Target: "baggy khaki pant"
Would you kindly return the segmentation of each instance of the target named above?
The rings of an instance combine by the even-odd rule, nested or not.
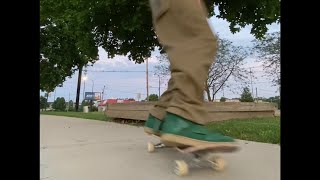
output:
[[[209,119],[207,108],[204,105],[204,91],[209,69],[215,58],[217,47],[217,39],[211,30],[207,20],[207,11],[202,1],[198,0],[150,0],[150,4],[153,18],[153,24],[160,43],[164,46],[169,58],[170,65],[171,77],[168,83],[168,89],[163,93],[155,106],[150,110],[150,114],[163,121],[167,111],[183,117],[198,124],[205,124]]]

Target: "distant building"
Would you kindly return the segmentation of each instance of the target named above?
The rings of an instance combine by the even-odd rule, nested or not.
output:
[[[230,99],[226,99],[226,102],[239,102],[241,101],[237,98],[234,98]]]
[[[108,104],[124,103],[129,103],[134,102],[136,101],[132,99],[128,100],[130,99],[122,99],[119,98],[115,99],[108,99],[101,101],[98,105],[98,111],[100,112],[104,112]]]

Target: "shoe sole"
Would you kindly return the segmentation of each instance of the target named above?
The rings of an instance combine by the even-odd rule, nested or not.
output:
[[[163,141],[161,139],[161,143],[165,145],[167,147],[185,147],[185,145],[182,145],[178,143]],[[161,135],[160,133],[156,133],[152,128],[144,127],[145,134],[146,133],[149,135],[154,135],[158,137],[162,136]]]
[[[149,136],[150,135],[160,136],[160,133],[155,132],[152,128],[144,127],[145,134],[146,132]]]
[[[226,151],[234,151],[238,149],[239,148],[238,145],[237,146],[235,142],[212,142],[199,140],[186,137],[172,134],[161,134],[160,139],[161,137],[161,141],[166,142],[172,144],[170,143],[176,144],[180,146],[184,146],[182,145],[189,146],[197,147],[202,146],[210,146],[210,148],[213,148],[217,150]]]

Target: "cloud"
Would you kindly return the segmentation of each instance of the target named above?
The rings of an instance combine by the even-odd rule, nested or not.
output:
[[[96,61],[93,66],[87,66],[87,70],[90,71],[145,71],[146,69],[146,65],[145,63],[137,64],[133,61],[130,61],[128,57],[126,56],[116,56],[113,58],[108,58],[107,53],[103,48],[99,47],[99,60]],[[161,55],[160,54],[159,51],[154,51],[156,52],[152,52],[151,57],[148,58],[148,63],[150,71],[154,65],[155,65],[159,62],[157,56]]]
[[[159,61],[155,55],[153,55],[149,58],[148,59],[148,63],[151,64],[157,64]]]
[[[84,84],[86,92],[94,89],[94,91],[102,92],[104,85],[105,87],[105,94],[104,98],[117,97],[121,98],[129,97],[136,98],[136,93],[142,93],[142,98],[145,98],[146,92],[146,72],[145,74],[146,67],[146,63],[136,64],[125,56],[116,56],[112,59],[108,58],[107,53],[101,46],[99,49],[99,60],[92,66],[87,67],[88,73],[87,71],[88,80],[85,82],[81,81],[80,101],[82,101],[82,97]],[[248,26],[242,29],[238,33],[232,34],[229,28],[229,23],[224,20],[213,17],[208,20],[213,29],[213,31],[218,33],[223,38],[225,38],[231,41],[236,45],[252,46],[251,42],[254,38],[254,36],[250,34],[251,26]],[[263,96],[270,97],[279,94],[275,93],[276,87],[272,87],[268,80],[266,78],[262,77],[263,71],[261,63],[257,62],[253,58],[249,58],[246,60],[247,64],[243,67],[252,67],[252,71],[259,77],[258,80],[255,80],[253,86],[258,88],[258,92],[259,96]],[[75,101],[76,95],[78,72],[75,73],[72,78],[68,79],[63,83],[63,87],[56,88],[56,93],[52,93],[52,94],[48,101],[53,101],[54,97],[64,97],[67,101],[70,95],[71,100]],[[158,50],[153,52],[148,60],[149,68],[149,84],[151,87],[149,90],[149,94],[158,94],[158,78],[152,76],[153,67],[158,63],[157,56],[161,55]],[[273,24],[268,26],[270,32],[280,31],[280,24]],[[225,88],[225,96],[230,97],[240,97]],[[161,84],[161,92],[165,91],[165,82]],[[222,96],[222,92],[218,92],[217,97]],[[102,72],[104,71],[123,71],[121,72]],[[126,71],[142,71],[140,72],[124,72]],[[45,93],[41,92],[42,96]]]

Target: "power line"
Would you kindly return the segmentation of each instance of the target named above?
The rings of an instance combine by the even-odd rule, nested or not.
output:
[[[121,71],[117,70],[118,71],[114,70],[110,71],[109,69],[109,71],[103,70],[86,70],[89,72],[148,72],[146,71],[123,71],[125,70]],[[155,72],[153,71],[148,71],[151,72]]]
[[[132,92],[127,92],[113,89],[109,89],[109,92],[111,90],[123,93],[133,94],[137,94],[136,93]]]
[[[260,88],[258,89],[263,91],[270,92],[276,92],[276,90],[272,90],[260,89]]]
[[[263,64],[257,66],[245,67],[248,68],[254,68],[263,67]]]
[[[256,82],[252,84],[258,84],[271,83],[271,82],[266,81],[264,82]]]

